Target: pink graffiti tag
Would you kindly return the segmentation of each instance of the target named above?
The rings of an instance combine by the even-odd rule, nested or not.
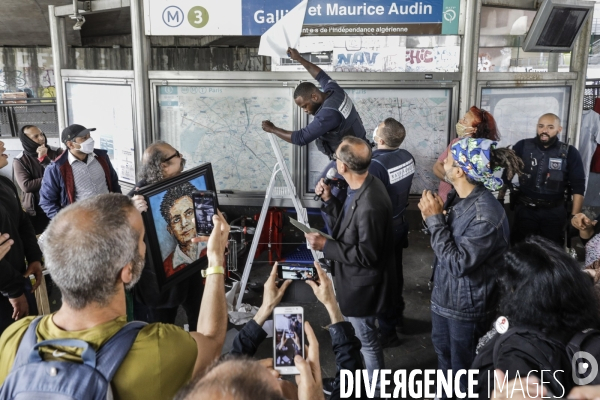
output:
[[[434,63],[433,52],[428,49],[412,49],[406,51],[406,62],[410,64],[430,63]]]

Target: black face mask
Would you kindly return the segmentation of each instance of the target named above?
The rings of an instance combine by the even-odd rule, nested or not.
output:
[[[21,130],[19,133],[19,138],[22,144],[24,151],[26,154],[36,158],[38,157],[37,153],[37,149],[40,145],[31,139]],[[47,148],[47,140],[44,134],[44,144]]]
[[[558,140],[558,135],[555,136],[549,139],[548,142],[542,142],[538,134],[537,133],[534,139],[536,143],[537,144],[543,147],[549,147],[555,144]]]

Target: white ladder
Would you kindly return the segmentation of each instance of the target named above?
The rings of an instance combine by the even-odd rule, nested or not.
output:
[[[302,205],[299,199],[288,168],[282,155],[280,147],[273,134],[267,133],[277,160],[266,192],[258,223],[256,227],[255,233],[242,276],[240,291],[235,308],[236,312],[241,306],[250,273],[264,224],[272,198],[290,198],[297,213],[297,217],[298,221],[308,226],[308,222],[306,209]],[[280,171],[284,179],[286,186],[280,187],[275,186],[277,176]],[[322,257],[322,253],[311,249],[311,252],[315,261]]]

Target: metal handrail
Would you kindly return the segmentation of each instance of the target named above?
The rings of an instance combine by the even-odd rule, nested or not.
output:
[[[16,138],[21,127],[27,125],[36,125],[46,133],[48,137],[57,137],[59,133],[58,130],[57,113],[56,109],[57,105],[55,97],[28,98],[0,98],[0,133],[3,135],[9,135]]]

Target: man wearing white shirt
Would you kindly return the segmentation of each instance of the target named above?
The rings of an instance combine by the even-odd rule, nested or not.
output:
[[[64,152],[46,168],[40,190],[40,206],[50,220],[63,208],[72,203],[98,195],[111,192],[116,193],[121,193],[118,177],[111,163],[106,150],[94,148],[95,143],[90,133],[96,128],[88,129],[81,125],[73,124],[62,130],[61,139],[69,151]]]

